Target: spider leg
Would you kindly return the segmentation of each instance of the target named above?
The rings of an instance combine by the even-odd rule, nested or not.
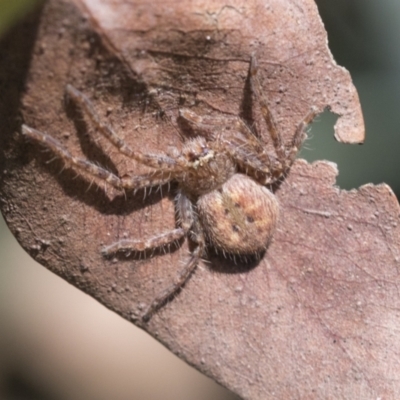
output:
[[[189,109],[179,109],[179,120],[184,122],[185,126],[189,128],[194,136],[200,136],[204,137],[209,140],[215,140],[215,125],[218,125],[218,118],[213,116],[212,121],[205,120],[205,117],[199,115]]]
[[[144,322],[147,322],[155,312],[167,302],[174,294],[178,292],[187,281],[197,266],[204,252],[205,248],[205,240],[203,236],[199,232],[195,236],[197,246],[192,253],[189,260],[181,271],[175,279],[173,283],[160,293],[152,302],[144,314],[142,318]]]
[[[106,257],[118,252],[125,252],[129,253],[134,252],[143,252],[147,250],[152,249],[160,248],[177,241],[186,235],[185,229],[181,228],[177,228],[170,231],[153,237],[147,240],[134,240],[124,239],[114,243],[108,246],[103,247],[101,251],[103,256]]]
[[[47,147],[58,157],[63,161],[65,165],[73,168],[80,174],[86,174],[106,182],[117,189],[132,189],[136,190],[141,188],[162,185],[167,183],[172,179],[170,170],[165,171],[161,170],[138,176],[126,177],[121,178],[101,167],[84,159],[78,158],[73,156],[55,139],[51,136],[22,124],[22,134],[35,141]]]
[[[254,149],[253,151],[265,153],[265,146],[260,140],[254,133],[251,129],[245,122],[244,120],[239,117],[236,117],[235,120],[234,128],[236,128],[246,139],[246,143],[247,143]]]
[[[142,320],[145,322],[149,321],[152,315],[170,299],[173,295],[177,293],[187,281],[197,266],[205,250],[205,240],[203,235],[197,225],[198,225],[197,219],[194,212],[192,204],[188,198],[181,192],[177,197],[177,207],[182,228],[184,230],[191,233],[191,239],[198,245],[191,254],[188,261],[173,282],[166,288],[153,300],[148,308],[142,316]]]
[[[284,165],[285,160],[286,156],[285,148],[282,141],[282,138],[276,126],[276,124],[270,111],[262,92],[262,88],[260,82],[258,78],[258,64],[256,58],[252,55],[250,65],[250,78],[251,88],[253,92],[254,92],[259,103],[260,104],[261,112],[265,121],[275,149],[277,155],[280,162]]]
[[[210,140],[221,140],[225,135],[221,132],[229,126],[228,132],[228,136],[232,136],[236,133],[240,133],[243,140],[243,136],[250,145],[258,152],[262,152],[264,147],[263,143],[259,140],[255,134],[241,118],[232,116],[228,117],[224,115],[219,117],[217,116],[201,116],[188,109],[179,109],[179,118],[184,121],[188,125],[195,135],[202,136]]]
[[[112,129],[109,125],[102,121],[94,109],[91,102],[86,96],[71,85],[66,85],[66,92],[69,98],[73,100],[78,106],[84,110],[98,131],[106,138],[124,155],[137,161],[147,166],[159,169],[168,169],[170,170],[176,168],[176,161],[172,158],[162,154],[145,154],[138,151],[135,151],[128,146],[123,139],[120,138]]]
[[[286,164],[288,168],[292,165],[301,146],[306,137],[306,133],[305,132],[307,127],[312,121],[316,116],[318,112],[316,107],[311,107],[310,111],[307,114],[299,124],[294,135],[291,143],[288,147],[287,154],[287,159]]]
[[[272,178],[272,171],[276,162],[276,160],[271,159],[261,142],[259,140],[245,123],[238,117],[235,121],[235,128],[241,134],[236,136],[233,131],[229,137],[223,138],[221,140],[224,150],[228,152],[238,165],[240,165],[246,172],[248,174],[259,180],[261,173],[265,178],[264,184],[268,184]]]
[[[245,144],[241,144],[231,140],[229,143],[225,143],[225,149],[247,175],[251,176],[262,184],[270,184],[275,180],[272,175],[273,165],[269,157],[266,153],[256,154],[250,147]]]
[[[184,195],[179,192],[177,196],[176,206],[178,215],[178,222],[180,227],[172,230],[168,232],[157,235],[147,240],[138,240],[122,239],[110,245],[103,247],[102,252],[103,256],[109,256],[112,254],[119,252],[141,252],[152,249],[163,247],[179,240],[187,234],[193,223],[192,216],[192,204]]]
[[[317,114],[317,110],[316,107],[312,107],[308,113],[300,123],[297,128],[289,147],[284,145],[281,136],[265,99],[262,93],[262,88],[257,75],[258,73],[258,66],[256,58],[252,55],[250,65],[250,77],[251,87],[260,105],[261,111],[269,132],[279,161],[281,165],[276,169],[278,173],[277,177],[282,176],[290,167],[293,163],[302,143],[306,137],[305,132],[306,127],[310,124]]]
[[[272,162],[263,144],[241,118],[237,117],[232,117],[228,119],[224,116],[219,118],[217,116],[209,117],[201,116],[188,109],[181,109],[179,117],[187,124],[195,135],[199,135],[211,140],[216,140],[220,143],[221,151],[227,151],[238,164],[251,175],[271,175]],[[220,133],[217,127],[221,127],[221,131],[229,125],[229,129],[228,134]],[[264,181],[265,184],[270,182]]]

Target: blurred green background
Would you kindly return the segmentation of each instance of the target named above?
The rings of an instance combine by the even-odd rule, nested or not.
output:
[[[0,0],[0,38],[17,22],[21,19],[31,10],[35,7],[38,1],[34,0]]]
[[[26,255],[6,228],[4,221],[0,219],[0,399],[117,399],[232,400],[236,397],[195,371],[171,354],[151,338],[43,268]],[[328,159],[337,163],[339,167],[338,185],[344,189],[356,188],[363,184],[387,182],[399,196],[400,192],[400,158],[397,153],[400,146],[400,113],[397,109],[400,102],[400,0],[318,0],[317,4],[328,32],[330,47],[338,63],[350,71],[360,96],[366,125],[366,141],[364,145],[342,145],[333,140],[333,127],[336,117],[327,112],[319,117],[310,130],[310,137],[299,156],[308,160]],[[35,0],[0,0],[0,37],[35,4]]]
[[[398,154],[400,146],[400,114],[398,109],[400,102],[400,0],[383,0],[379,1],[369,0],[317,0],[318,7],[328,33],[329,46],[338,64],[347,68],[350,72],[359,94],[366,127],[366,139],[364,145],[346,145],[336,142],[333,136],[333,125],[336,120],[335,116],[326,111],[313,125],[308,140],[299,156],[310,161],[325,159],[336,162],[340,168],[337,183],[342,189],[351,189],[370,182],[376,184],[384,182],[390,185],[399,198],[400,190],[400,158]]]

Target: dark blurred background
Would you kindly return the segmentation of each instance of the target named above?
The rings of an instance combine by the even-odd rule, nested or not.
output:
[[[1,218],[0,223],[0,399],[17,399],[64,400],[79,399],[192,400],[232,400],[237,398],[175,357],[150,337],[34,262],[19,246]],[[396,193],[400,195],[400,158],[398,154],[400,147],[400,113],[397,108],[400,102],[400,0],[318,0],[317,4],[328,32],[330,47],[336,61],[350,71],[360,96],[366,125],[366,141],[364,145],[345,145],[337,143],[333,136],[334,115],[326,112],[312,125],[308,140],[300,156],[310,161],[325,159],[336,162],[339,167],[338,185],[344,189],[351,189],[370,182],[377,184],[384,182],[390,185]],[[34,0],[0,0],[0,37],[35,4]]]
[[[400,159],[399,155],[400,143],[400,113],[398,109],[400,101],[400,0],[383,0],[379,1],[369,0],[318,0],[317,4],[323,21],[328,32],[329,46],[338,64],[347,68],[350,72],[359,94],[366,127],[366,139],[364,145],[346,145],[336,142],[333,135],[333,125],[336,120],[335,116],[326,111],[313,125],[308,140],[299,156],[308,160],[326,159],[338,163],[339,173],[337,184],[344,189],[351,189],[370,182],[376,184],[384,182],[390,185],[399,199],[400,189]]]

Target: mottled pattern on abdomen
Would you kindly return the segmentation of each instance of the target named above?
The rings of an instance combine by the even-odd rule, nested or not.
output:
[[[261,252],[267,248],[275,228],[279,213],[279,206],[275,195],[270,191],[245,175],[235,174],[220,188],[199,198],[197,208],[204,231],[207,235],[209,242],[219,249],[232,254],[249,254]]]

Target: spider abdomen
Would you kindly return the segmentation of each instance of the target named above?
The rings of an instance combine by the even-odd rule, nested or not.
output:
[[[257,183],[246,175],[235,174],[218,189],[200,197],[196,204],[202,225],[209,242],[218,249],[234,254],[246,254],[259,253],[266,249],[274,232],[279,214],[279,204],[274,194],[266,188]]]

